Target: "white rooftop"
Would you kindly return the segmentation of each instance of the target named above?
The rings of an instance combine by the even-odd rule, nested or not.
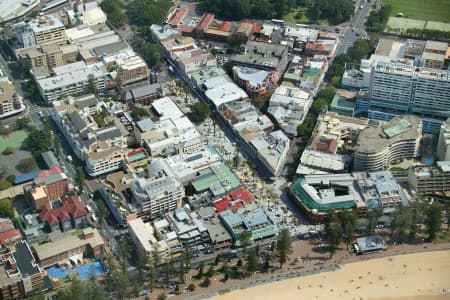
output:
[[[175,120],[181,118],[184,114],[172,100],[170,97],[166,97],[155,100],[152,104],[153,109],[161,116],[161,119],[170,119]]]
[[[238,86],[232,82],[227,82],[222,85],[208,90],[204,94],[214,103],[216,107],[218,107],[223,104],[226,103],[242,99],[249,98],[246,92]]]

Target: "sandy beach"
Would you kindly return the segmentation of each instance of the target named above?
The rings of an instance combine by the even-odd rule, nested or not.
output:
[[[431,300],[450,299],[450,250],[442,251],[428,252],[387,257],[352,263],[344,265],[339,271],[329,272],[272,283],[243,290],[233,291],[223,295],[211,298],[215,300],[230,300],[243,299],[250,300],[295,299],[343,299],[388,300],[392,299],[399,300],[411,299],[415,300],[424,299]]]

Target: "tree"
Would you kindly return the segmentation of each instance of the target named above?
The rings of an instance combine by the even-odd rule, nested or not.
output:
[[[330,254],[330,258],[332,258],[334,254],[335,254],[338,247],[341,242],[342,236],[343,231],[341,225],[338,223],[333,222],[326,225],[326,231],[327,235]]]
[[[36,163],[34,159],[35,158],[30,157],[29,158],[25,158],[20,160],[17,166],[17,168],[20,172],[25,173],[33,171],[36,167]]]
[[[97,81],[94,75],[93,74],[89,74],[88,77],[88,84],[86,89],[86,93],[90,93],[98,97],[99,93],[99,91],[97,85]]]
[[[184,262],[182,261],[180,262],[179,271],[179,279],[181,283],[185,283],[185,276],[186,272]]]
[[[297,128],[297,135],[305,141],[306,140],[308,140],[312,133],[314,129],[315,123],[315,118],[314,120],[311,116],[307,116],[304,120],[302,124],[300,124]]]
[[[213,266],[211,265],[210,265],[207,272],[206,273],[206,277],[210,277],[214,276],[215,270]]]
[[[128,14],[133,24],[138,26],[140,32],[144,28],[151,26],[153,24],[163,24],[166,18],[168,11],[171,6],[171,1],[159,0],[150,1],[146,0],[134,0],[130,1],[127,7]]]
[[[357,217],[355,214],[347,211],[345,211],[339,215],[340,223],[341,221],[341,227],[343,232],[342,238],[346,245],[346,249],[348,250],[348,248],[353,239],[355,231],[355,228]]]
[[[8,180],[4,179],[0,179],[0,191],[3,190],[5,190],[11,187],[12,185]]]
[[[224,275],[223,280],[224,282],[228,280],[231,273],[231,269],[227,262],[226,262],[223,264],[222,271]]]
[[[220,262],[220,256],[218,253],[215,259],[214,265],[217,266]]]
[[[263,267],[264,271],[264,272],[268,272],[270,268],[270,257],[267,255],[266,255]]]
[[[207,104],[200,102],[196,102],[191,108],[191,112],[188,113],[188,116],[191,121],[195,123],[201,123],[205,121],[211,114],[211,112],[210,108]]]
[[[126,15],[125,15],[123,11],[123,7],[122,3],[118,0],[110,0],[106,1],[101,1],[100,6],[105,13],[107,14],[107,18],[110,23],[115,27],[119,27],[127,23],[128,19]]]
[[[79,193],[83,193],[82,192],[84,188],[85,180],[85,174],[83,168],[80,166],[79,165],[76,169],[75,180],[74,179],[76,187],[77,186]]]
[[[141,247],[137,247],[135,251],[135,263],[136,269],[138,272],[138,282],[142,282],[143,281],[144,273],[144,269],[146,262],[146,257],[144,252],[142,248]]]
[[[239,47],[247,42],[248,38],[243,34],[233,34],[229,36],[228,36],[226,40],[227,46],[231,49],[235,50],[239,50]]]
[[[165,293],[163,292],[164,293],[160,293],[158,296],[158,300],[165,300],[167,297]]]
[[[102,226],[106,215],[106,207],[103,201],[104,200],[101,200],[97,202],[97,206],[98,210],[97,212],[98,222],[100,227]]]
[[[11,185],[14,185],[16,178],[16,176],[14,175],[10,175],[6,177],[6,182],[7,180],[10,184],[11,182]]]
[[[202,260],[199,266],[197,277],[199,279],[203,277],[204,273],[205,264]]]
[[[359,39],[354,42],[354,43],[352,47],[349,52],[351,58],[356,61],[360,61],[362,59],[367,58],[370,52],[371,51],[370,46],[368,41],[364,39]]]
[[[368,224],[366,229],[366,233],[369,235],[373,235],[375,231],[376,226],[380,217],[381,217],[383,212],[382,211],[380,208],[376,208],[368,211]]]
[[[292,241],[291,239],[289,230],[285,228],[281,230],[278,237],[276,246],[278,258],[279,259],[280,267],[281,267],[286,263],[288,259],[288,255],[292,252]]]
[[[209,287],[211,283],[210,278],[208,277],[206,277],[203,282],[202,285],[205,287]]]
[[[399,207],[392,215],[391,228],[391,234],[392,238],[396,237],[399,243],[403,243],[405,239],[407,231],[408,231],[411,226],[412,222],[412,216],[411,211],[407,208],[403,207]]]
[[[132,110],[131,115],[134,119],[141,119],[143,117],[147,117],[148,115],[148,113],[146,109],[139,107]]]
[[[4,151],[4,152],[5,155],[9,155],[13,153],[14,153],[15,149],[15,148],[11,146],[7,146]]]
[[[33,128],[30,132],[24,143],[25,148],[31,151],[36,153],[40,153],[46,151],[48,151],[51,145],[51,140],[50,133],[46,130],[42,131],[35,128]]]
[[[58,158],[61,153],[61,143],[60,139],[58,135],[54,135],[53,140],[53,146],[55,153],[56,157]]]
[[[234,169],[237,169],[239,166],[240,161],[239,154],[235,154],[235,156],[233,158],[233,165]]]
[[[250,245],[251,239],[251,233],[249,231],[245,230],[240,234],[240,240],[239,238],[240,244],[240,245],[243,249],[245,255],[246,254],[246,250],[249,245]]]
[[[439,231],[441,227],[442,213],[441,214],[442,208],[443,207],[439,204],[440,203],[435,201],[425,209],[425,224],[427,227],[427,231],[429,235],[428,240],[433,241],[436,237],[436,235]]]
[[[191,292],[195,290],[196,288],[195,284],[194,283],[190,283],[188,287],[188,288]]]
[[[25,117],[24,117],[16,120],[15,128],[18,130],[24,129],[28,127],[28,126],[31,121],[29,118]]]
[[[255,272],[257,270],[258,266],[258,258],[255,249],[250,249],[247,254],[247,271],[251,273]]]
[[[327,87],[319,91],[317,95],[317,98],[322,98],[328,101],[331,101],[336,93],[336,88],[333,86],[327,86]]]
[[[9,219],[13,219],[14,217],[14,209],[12,205],[12,203],[10,199],[1,199],[0,202],[0,216],[5,216],[9,218]]]

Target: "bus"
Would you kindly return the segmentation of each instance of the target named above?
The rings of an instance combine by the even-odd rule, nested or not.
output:
[[[272,19],[271,21],[272,23],[280,26],[280,27],[284,27],[285,26],[285,22],[282,20],[276,19]]]

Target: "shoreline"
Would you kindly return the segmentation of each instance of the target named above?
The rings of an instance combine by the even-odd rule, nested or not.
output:
[[[446,281],[450,276],[450,251],[447,246],[445,249],[430,249],[406,253],[393,253],[378,257],[364,260],[345,263],[337,270],[330,272],[325,268],[313,274],[306,273],[299,277],[252,286],[246,288],[242,285],[234,289],[230,288],[215,291],[214,295],[210,293],[188,299],[212,298],[214,300],[226,300],[235,298],[256,299],[289,299],[300,295],[309,299],[362,299],[384,300],[395,299],[448,299],[450,295],[450,284]],[[411,294],[411,288],[415,290]]]
[[[231,293],[245,291],[256,287],[260,288],[274,283],[278,283],[289,280],[303,278],[313,276],[324,273],[332,273],[350,264],[367,262],[388,257],[399,257],[408,255],[421,254],[432,252],[448,252],[450,249],[450,243],[444,243],[440,244],[429,244],[413,245],[391,246],[388,250],[371,254],[359,256],[352,256],[336,257],[336,261],[332,262],[333,259],[329,260],[319,267],[312,267],[303,269],[298,271],[282,272],[275,274],[269,274],[269,276],[260,276],[256,279],[244,279],[245,283],[232,284],[216,288],[213,290],[185,298],[192,300],[211,298],[216,299],[222,299],[219,295],[227,295]],[[387,300],[391,298],[380,298],[380,300]],[[399,300],[402,298],[394,298]],[[450,251],[448,255],[450,256]]]

